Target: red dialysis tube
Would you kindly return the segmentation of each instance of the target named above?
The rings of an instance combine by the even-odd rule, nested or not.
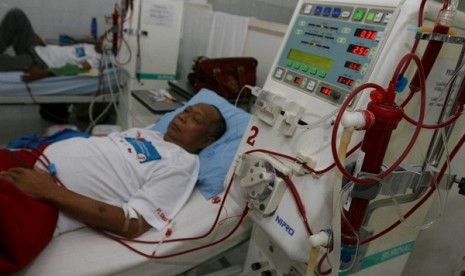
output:
[[[375,117],[374,125],[366,131],[361,147],[361,151],[365,153],[364,161],[361,167],[362,172],[377,174],[380,172],[383,161],[391,136],[392,132],[397,126],[403,117],[403,109],[394,103],[371,101],[368,105],[367,110],[371,111]],[[356,237],[352,231],[358,232],[363,222],[367,208],[369,203],[369,199],[353,198],[350,207],[349,211],[345,211],[344,214],[351,226],[348,225],[346,221],[342,221],[341,240],[342,244],[352,246],[356,244]]]

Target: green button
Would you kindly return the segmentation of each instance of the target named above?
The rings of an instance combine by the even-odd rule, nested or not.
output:
[[[372,21],[374,20],[375,14],[374,12],[369,12],[367,15],[367,20]]]
[[[315,68],[311,68],[310,71],[311,74],[315,75],[317,73],[317,69]]]
[[[361,21],[363,18],[365,14],[365,10],[363,9],[357,9],[354,14],[353,19],[355,21]]]
[[[320,73],[319,71],[319,77],[324,78],[326,77],[327,73],[325,71],[321,71]]]
[[[295,64],[294,65],[294,69],[299,69],[301,65],[302,64],[297,63]]]
[[[303,65],[302,67],[302,71],[305,72],[307,72],[309,68],[307,65]]]
[[[265,210],[266,206],[264,204],[260,204],[259,207],[260,210],[263,211]]]
[[[294,64],[293,63],[292,61],[287,61],[287,66],[290,67]]]

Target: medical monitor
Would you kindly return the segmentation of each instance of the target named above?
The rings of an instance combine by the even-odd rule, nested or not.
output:
[[[334,105],[338,106],[342,104],[344,100],[356,87],[360,86],[369,74],[370,67],[374,62],[379,45],[388,24],[394,13],[394,8],[371,5],[337,4],[332,2],[308,2],[301,5],[298,16],[294,22],[288,38],[285,44],[272,75],[273,80],[291,87],[291,91],[301,92],[317,98]]]

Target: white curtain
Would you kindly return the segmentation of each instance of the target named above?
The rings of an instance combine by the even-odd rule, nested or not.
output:
[[[212,24],[206,55],[212,58],[223,57],[242,56],[248,28],[249,18],[219,12],[215,12]]]
[[[210,58],[225,57],[242,56],[247,34],[249,18],[245,17],[199,9],[186,8],[184,13],[182,42],[180,50],[180,67],[181,71],[179,75],[181,80],[186,80],[188,74],[191,70],[192,65],[195,59],[199,56],[206,56]]]

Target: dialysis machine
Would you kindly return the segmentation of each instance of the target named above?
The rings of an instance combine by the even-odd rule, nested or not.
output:
[[[121,70],[120,78],[122,87],[122,93],[119,100],[119,124],[125,129],[132,126],[133,97],[131,95],[131,91],[142,89],[158,89],[167,87],[167,81],[176,79],[181,32],[184,1],[180,0],[125,0],[124,14],[115,10],[113,17],[114,23],[119,26],[114,34],[121,37],[112,40],[120,42],[117,46],[117,62]]]
[[[409,103],[416,101],[424,103],[424,79],[431,67],[416,71],[421,61],[411,55],[417,33],[419,11],[424,11],[419,0],[344,0],[334,1],[300,0],[292,18],[280,49],[263,88],[252,88],[257,97],[250,121],[227,178],[232,180],[231,195],[235,200],[249,204],[254,225],[243,275],[305,275],[313,275],[313,266],[320,275],[340,274],[372,275],[387,268],[390,275],[400,275],[418,231],[415,227],[389,227],[399,220],[412,225],[423,225],[424,212],[418,211],[412,216],[404,214],[425,196],[426,190],[437,185],[436,172],[431,172],[428,164],[419,167],[405,165],[406,155],[416,145],[429,143],[430,137],[421,139],[426,143],[418,143],[419,131],[424,124],[425,107],[409,113]],[[406,115],[414,122],[403,130],[402,138],[394,137],[398,126]],[[450,26],[454,13],[446,11],[444,24]],[[447,30],[434,30],[432,34],[450,38]],[[396,138],[400,141],[393,149],[390,144]],[[462,47],[463,39],[451,39]],[[415,100],[409,99],[409,89],[419,92],[410,93]],[[424,160],[410,160],[420,163]]]

